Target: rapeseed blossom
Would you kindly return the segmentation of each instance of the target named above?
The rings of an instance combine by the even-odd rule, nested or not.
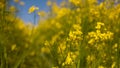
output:
[[[21,1],[18,3],[22,6],[24,6],[26,4],[22,1]]]
[[[20,0],[14,0],[14,2],[18,3]]]
[[[11,46],[11,50],[14,51],[16,48],[16,44],[14,44]]]
[[[1,1],[0,4],[0,9],[4,7],[4,5]]]
[[[33,6],[30,7],[28,11],[29,15],[30,14],[36,11],[37,10],[39,10],[39,8],[33,5]]]
[[[71,53],[68,53],[67,57],[65,61],[65,64],[69,64],[67,65],[74,63],[72,62]]]
[[[70,2],[77,6],[80,4],[81,4],[81,0],[69,0],[69,2]]]
[[[49,0],[47,2],[47,6],[51,6],[52,4],[53,3]]]
[[[12,12],[16,12],[17,10],[18,9],[14,6],[10,6],[9,10]]]
[[[37,13],[39,16],[43,17],[47,14],[43,11],[41,11]]]
[[[2,54],[4,54],[4,55],[0,57],[4,58],[5,56],[5,60],[8,59],[7,64],[11,66],[13,68],[15,68],[14,65],[17,66],[17,65],[23,68],[28,68],[30,63],[33,68],[40,68],[38,67],[47,68],[115,68],[120,65],[119,64],[119,52],[120,48],[119,46],[120,38],[119,40],[120,30],[120,19],[119,21],[120,13],[120,5],[118,4],[113,5],[115,4],[113,2],[109,1],[105,1],[98,3],[98,1],[96,0],[73,0],[63,1],[59,6],[56,2],[52,2],[52,0],[48,0],[47,5],[48,7],[49,5],[50,10],[48,13],[44,11],[36,11],[40,9],[34,5],[29,8],[29,14],[32,13],[37,13],[40,17],[39,23],[34,29],[31,27],[35,26],[31,24],[29,25],[25,25],[20,19],[17,23],[18,18],[14,18],[13,15],[5,13],[5,21],[1,21],[4,20],[4,13],[0,12],[1,17],[0,28],[3,28],[1,29],[0,30],[0,44],[4,46],[3,49],[4,49]],[[9,11],[13,10],[13,14],[16,10],[15,6],[11,6],[9,10]],[[13,0],[18,4],[22,3],[21,4],[21,5],[25,4],[22,1],[18,0]],[[3,11],[2,5],[5,6],[5,4],[1,2],[0,3],[0,9]],[[37,17],[34,17],[34,21],[35,19]],[[0,45],[0,49],[2,48]],[[18,61],[15,60],[18,59]],[[7,49],[5,48],[8,47]],[[33,63],[30,62],[35,62]]]

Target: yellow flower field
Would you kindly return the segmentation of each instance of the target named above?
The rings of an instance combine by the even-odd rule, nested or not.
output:
[[[38,14],[40,17],[37,26],[33,24],[25,24],[20,18],[16,17],[17,8],[15,6],[7,7],[8,3],[7,5],[8,0],[0,0],[0,68],[120,68],[120,15],[120,7],[119,0],[104,0],[101,2],[96,1],[98,0],[63,0],[60,5],[56,4],[57,3],[50,0],[45,4],[50,7],[50,11],[48,12],[42,11],[38,11],[39,8],[35,6],[31,6],[28,12],[30,15],[31,13]],[[19,0],[15,0],[13,1],[17,4],[24,6],[24,2],[23,2]],[[37,17],[34,17],[34,21],[35,19]]]

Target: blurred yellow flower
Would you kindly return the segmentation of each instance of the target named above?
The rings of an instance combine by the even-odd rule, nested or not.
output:
[[[37,10],[39,10],[39,8],[33,5],[33,6],[30,7],[28,13],[30,14]]]
[[[43,11],[41,11],[37,13],[38,15],[43,17],[47,14]]]
[[[95,60],[95,57],[92,55],[88,55],[86,59],[88,63],[89,63]]]
[[[42,53],[50,53],[50,48],[46,47],[42,47],[41,50]]]
[[[116,62],[112,62],[114,63],[111,65],[111,68],[115,68]]]
[[[103,66],[98,66],[98,68],[106,68]]]
[[[58,5],[54,2],[52,5],[51,10],[52,8],[52,12],[56,14],[57,12],[58,14],[59,9],[60,9]]]
[[[57,13],[57,18],[59,18],[69,13],[70,11],[71,10],[66,8],[62,8],[58,10]]]
[[[77,6],[78,5],[81,3],[81,0],[69,0],[70,3],[72,3]]]
[[[47,2],[47,6],[51,6],[52,2],[49,0]]]
[[[18,9],[14,6],[10,6],[9,10],[11,11],[9,12],[16,12],[17,10]]]
[[[12,52],[14,49],[15,51],[16,45],[16,44],[13,44],[11,47]]]
[[[19,4],[22,6],[26,4],[22,1],[19,2]]]
[[[36,55],[35,54],[35,51],[33,51],[29,54],[32,56]]]
[[[95,41],[95,39],[91,39],[88,41],[88,45],[89,44],[93,45]]]
[[[3,8],[4,6],[4,5],[1,1],[0,3],[0,8]]]
[[[66,48],[66,44],[65,46],[66,43],[64,42],[60,44],[58,48],[58,53],[62,53]]]
[[[14,2],[18,3],[20,0],[14,0]]]

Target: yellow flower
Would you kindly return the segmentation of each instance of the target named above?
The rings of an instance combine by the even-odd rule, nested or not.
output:
[[[55,67],[51,67],[54,68],[59,68],[57,66]]]
[[[51,1],[48,0],[47,5],[47,6],[51,6],[52,2],[51,4]]]
[[[36,55],[35,54],[35,51],[33,51],[29,54],[32,56]]]
[[[76,35],[74,35],[73,31],[70,31],[69,35],[70,39],[75,40],[76,39]]]
[[[114,49],[118,47],[118,45],[119,44],[115,43],[112,48]]]
[[[33,11],[39,10],[39,8],[35,6],[31,6],[29,9],[28,13],[30,13],[28,14],[35,12]]]
[[[88,44],[89,44],[93,45],[95,41],[94,39],[90,39],[88,42]]]
[[[53,3],[51,8],[53,13],[56,13],[54,14],[58,13],[59,9],[60,9],[58,5],[55,3]]]
[[[42,47],[41,50],[42,53],[50,53],[50,49],[47,47]]]
[[[105,68],[102,66],[98,66],[98,68]]]
[[[113,62],[112,66],[111,67],[111,68],[115,68],[116,62]]]
[[[16,45],[16,44],[13,44],[11,47],[12,52],[14,49],[15,51]]]
[[[97,3],[97,0],[88,0],[88,3],[92,5],[92,4]]]
[[[73,24],[73,28],[77,30],[80,30],[81,28],[79,24]]]
[[[77,5],[81,4],[81,0],[70,0],[68,1],[72,3],[76,6],[79,6]]]
[[[39,13],[38,11],[38,15],[44,17],[46,13],[44,11],[40,11]]]
[[[99,25],[98,25],[94,28],[99,29],[102,27]]]
[[[72,60],[71,56],[69,55],[72,53],[68,53],[68,55],[66,59],[65,64],[69,64],[73,63]]]
[[[100,22],[97,22],[97,26],[94,28],[99,29],[101,29],[101,26],[104,26],[104,23]]]
[[[66,8],[62,8],[58,10],[57,13],[57,18],[59,18],[69,13],[70,11],[71,10]]]
[[[20,1],[19,3],[22,7],[25,3],[23,1]]]
[[[3,8],[4,6],[4,5],[1,1],[0,3],[0,8]]]
[[[88,63],[93,62],[95,59],[96,58],[92,55],[88,55],[86,59]]]
[[[66,42],[61,43],[58,47],[58,53],[59,53],[63,52],[66,48]]]
[[[77,8],[76,11],[79,12],[80,12],[80,8]]]
[[[8,9],[12,12],[16,12],[17,10],[15,6],[12,6]]]
[[[112,66],[111,67],[111,68],[115,68],[116,62],[113,62]]]
[[[20,1],[18,0],[14,0],[14,2],[18,3]]]

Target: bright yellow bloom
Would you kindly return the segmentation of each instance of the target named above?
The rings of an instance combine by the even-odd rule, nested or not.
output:
[[[70,55],[72,53],[68,53],[68,55],[66,59],[65,64],[69,64],[73,63],[72,59]]]
[[[113,62],[112,66],[111,67],[111,68],[115,68],[116,62]]]
[[[69,2],[70,2],[77,6],[78,5],[81,3],[81,0],[69,0]]]
[[[106,67],[100,66],[97,67],[100,68],[104,68]]]
[[[100,22],[97,22],[97,26],[94,28],[99,29],[101,29],[101,26],[104,26],[104,23]]]
[[[39,8],[35,6],[31,6],[29,9],[28,13],[30,13],[28,14],[35,12],[33,11],[39,10]]]
[[[88,41],[88,45],[89,44],[93,45],[95,41],[95,39],[91,39]]]

